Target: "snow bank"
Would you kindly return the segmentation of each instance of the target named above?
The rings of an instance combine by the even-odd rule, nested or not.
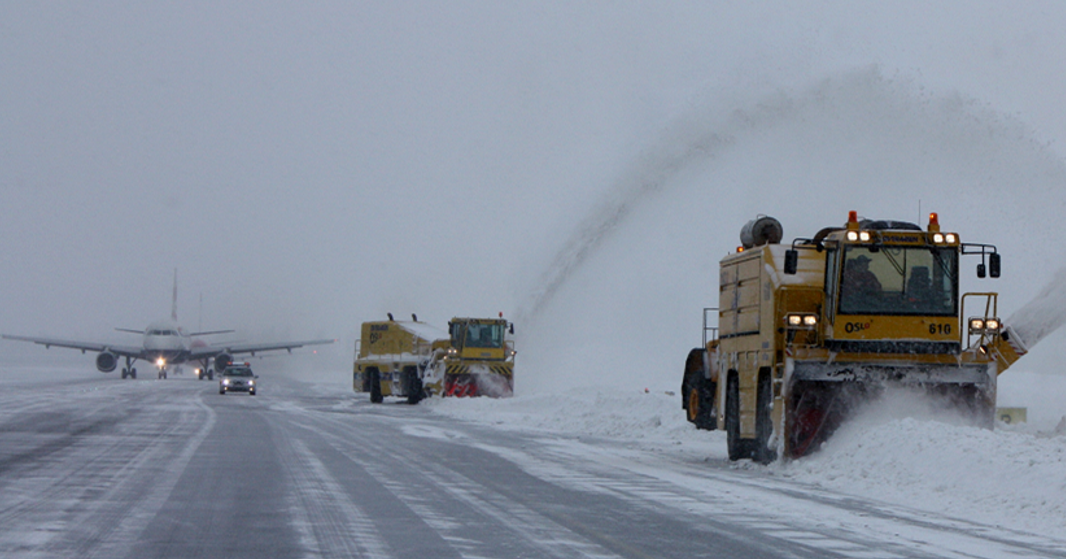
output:
[[[781,478],[878,501],[899,504],[949,516],[1031,532],[1066,534],[1066,433],[1040,432],[1030,426],[1000,426],[994,431],[950,423],[950,416],[939,416],[922,402],[901,405],[902,397],[874,407],[842,428],[819,452],[804,459],[762,467],[744,460],[743,467]],[[502,399],[435,399],[424,402],[438,413],[507,430],[539,431],[569,436],[590,436],[635,442],[664,456],[672,452],[678,457],[726,461],[726,445],[723,432],[698,431],[685,420],[679,397],[660,391],[636,392],[602,390],[583,394],[544,394]],[[1019,383],[1021,387],[1045,386],[1037,380]],[[896,417],[904,412],[922,417]],[[1015,397],[1030,391],[1018,389]]]
[[[1066,531],[1066,434],[1047,436],[1008,430],[987,430],[913,418],[904,418],[881,423],[859,422],[848,425],[827,442],[822,451],[805,459],[771,466],[771,471],[798,481],[869,498],[896,503],[990,524],[1038,533],[1063,535]]]
[[[543,394],[501,399],[480,398],[466,399],[440,398],[424,401],[437,412],[455,418],[476,422],[489,423],[503,429],[531,430],[577,436],[594,436],[627,439],[657,440],[665,438],[673,440],[691,440],[700,434],[686,421],[679,396],[670,396],[663,392],[647,393],[602,390],[572,394]]]

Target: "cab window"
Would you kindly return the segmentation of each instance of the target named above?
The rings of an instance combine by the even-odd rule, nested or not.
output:
[[[471,323],[466,326],[466,330],[465,347],[486,348],[501,348],[503,344],[503,326],[500,324],[483,324]]]
[[[864,246],[851,246],[844,249],[839,287],[839,314],[878,314],[954,316],[956,312],[957,294],[956,251],[926,247],[880,247],[874,251]]]

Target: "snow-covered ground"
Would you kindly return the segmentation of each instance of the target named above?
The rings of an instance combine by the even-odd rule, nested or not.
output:
[[[999,378],[999,405],[1028,408],[1028,424],[999,425],[992,431],[964,426],[899,399],[889,399],[848,423],[817,453],[800,460],[761,466],[745,460],[727,467],[725,436],[722,432],[698,431],[685,420],[678,395],[666,393],[677,388],[656,384],[646,391],[599,388],[521,395],[507,399],[430,399],[421,403],[442,416],[488,425],[501,430],[536,431],[565,437],[610,439],[689,464],[707,462],[707,468],[731,467],[755,474],[871,500],[907,506],[954,518],[1051,536],[1066,534],[1066,432],[1059,425],[1066,416],[1066,374],[1029,372],[1017,368],[1006,372]],[[349,371],[274,371],[264,365],[262,373],[267,378],[277,373],[302,380],[331,395],[351,391]],[[88,364],[77,367],[40,369],[56,381],[76,384],[99,377]],[[33,376],[35,367],[0,367],[0,385],[13,390]]]
[[[1066,374],[1043,374],[1009,371],[1000,378],[1000,405],[1028,408],[1030,423],[1010,426],[1000,424],[992,431],[955,424],[949,418],[924,412],[914,416],[898,413],[900,406],[879,405],[842,428],[819,452],[801,460],[760,466],[744,460],[733,467],[762,471],[766,475],[879,501],[903,505],[968,520],[1047,535],[1066,534],[1066,433],[1055,426],[1066,413]],[[520,396],[510,399],[435,399],[424,402],[440,414],[505,429],[546,431],[563,435],[613,438],[634,442],[661,453],[676,453],[679,459],[727,460],[724,433],[699,431],[685,421],[678,397],[659,389],[627,392],[600,389],[574,392]]]

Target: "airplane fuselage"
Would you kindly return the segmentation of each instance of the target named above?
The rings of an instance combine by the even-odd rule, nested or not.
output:
[[[144,355],[160,369],[165,369],[168,365],[183,363],[188,360],[191,343],[189,338],[174,320],[161,320],[152,323],[145,330],[143,336]]]

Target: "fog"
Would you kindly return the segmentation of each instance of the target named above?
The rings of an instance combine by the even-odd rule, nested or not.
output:
[[[343,375],[360,322],[393,313],[443,326],[451,316],[505,315],[516,320],[518,393],[599,384],[674,386],[687,350],[700,342],[701,308],[717,303],[717,260],[735,248],[743,223],[761,213],[778,217],[789,241],[844,222],[849,209],[868,217],[923,222],[931,210],[964,241],[996,244],[1003,256],[1003,278],[977,280],[973,257],[963,260],[964,289],[1000,291],[1000,315],[1006,317],[1037,296],[1066,263],[1060,216],[1066,206],[1066,109],[1060,101],[1066,91],[1066,6],[1056,3],[785,3],[753,7],[745,3],[406,3],[376,2],[257,6],[200,4],[0,4],[0,209],[0,332],[99,340],[127,340],[112,327],[138,328],[168,314],[172,270],[179,272],[179,319],[189,329],[237,328],[243,339],[338,338],[322,359]],[[1058,370],[1062,331],[1040,343],[1015,367],[1044,372]],[[61,353],[4,341],[0,361],[29,353],[55,360]]]

